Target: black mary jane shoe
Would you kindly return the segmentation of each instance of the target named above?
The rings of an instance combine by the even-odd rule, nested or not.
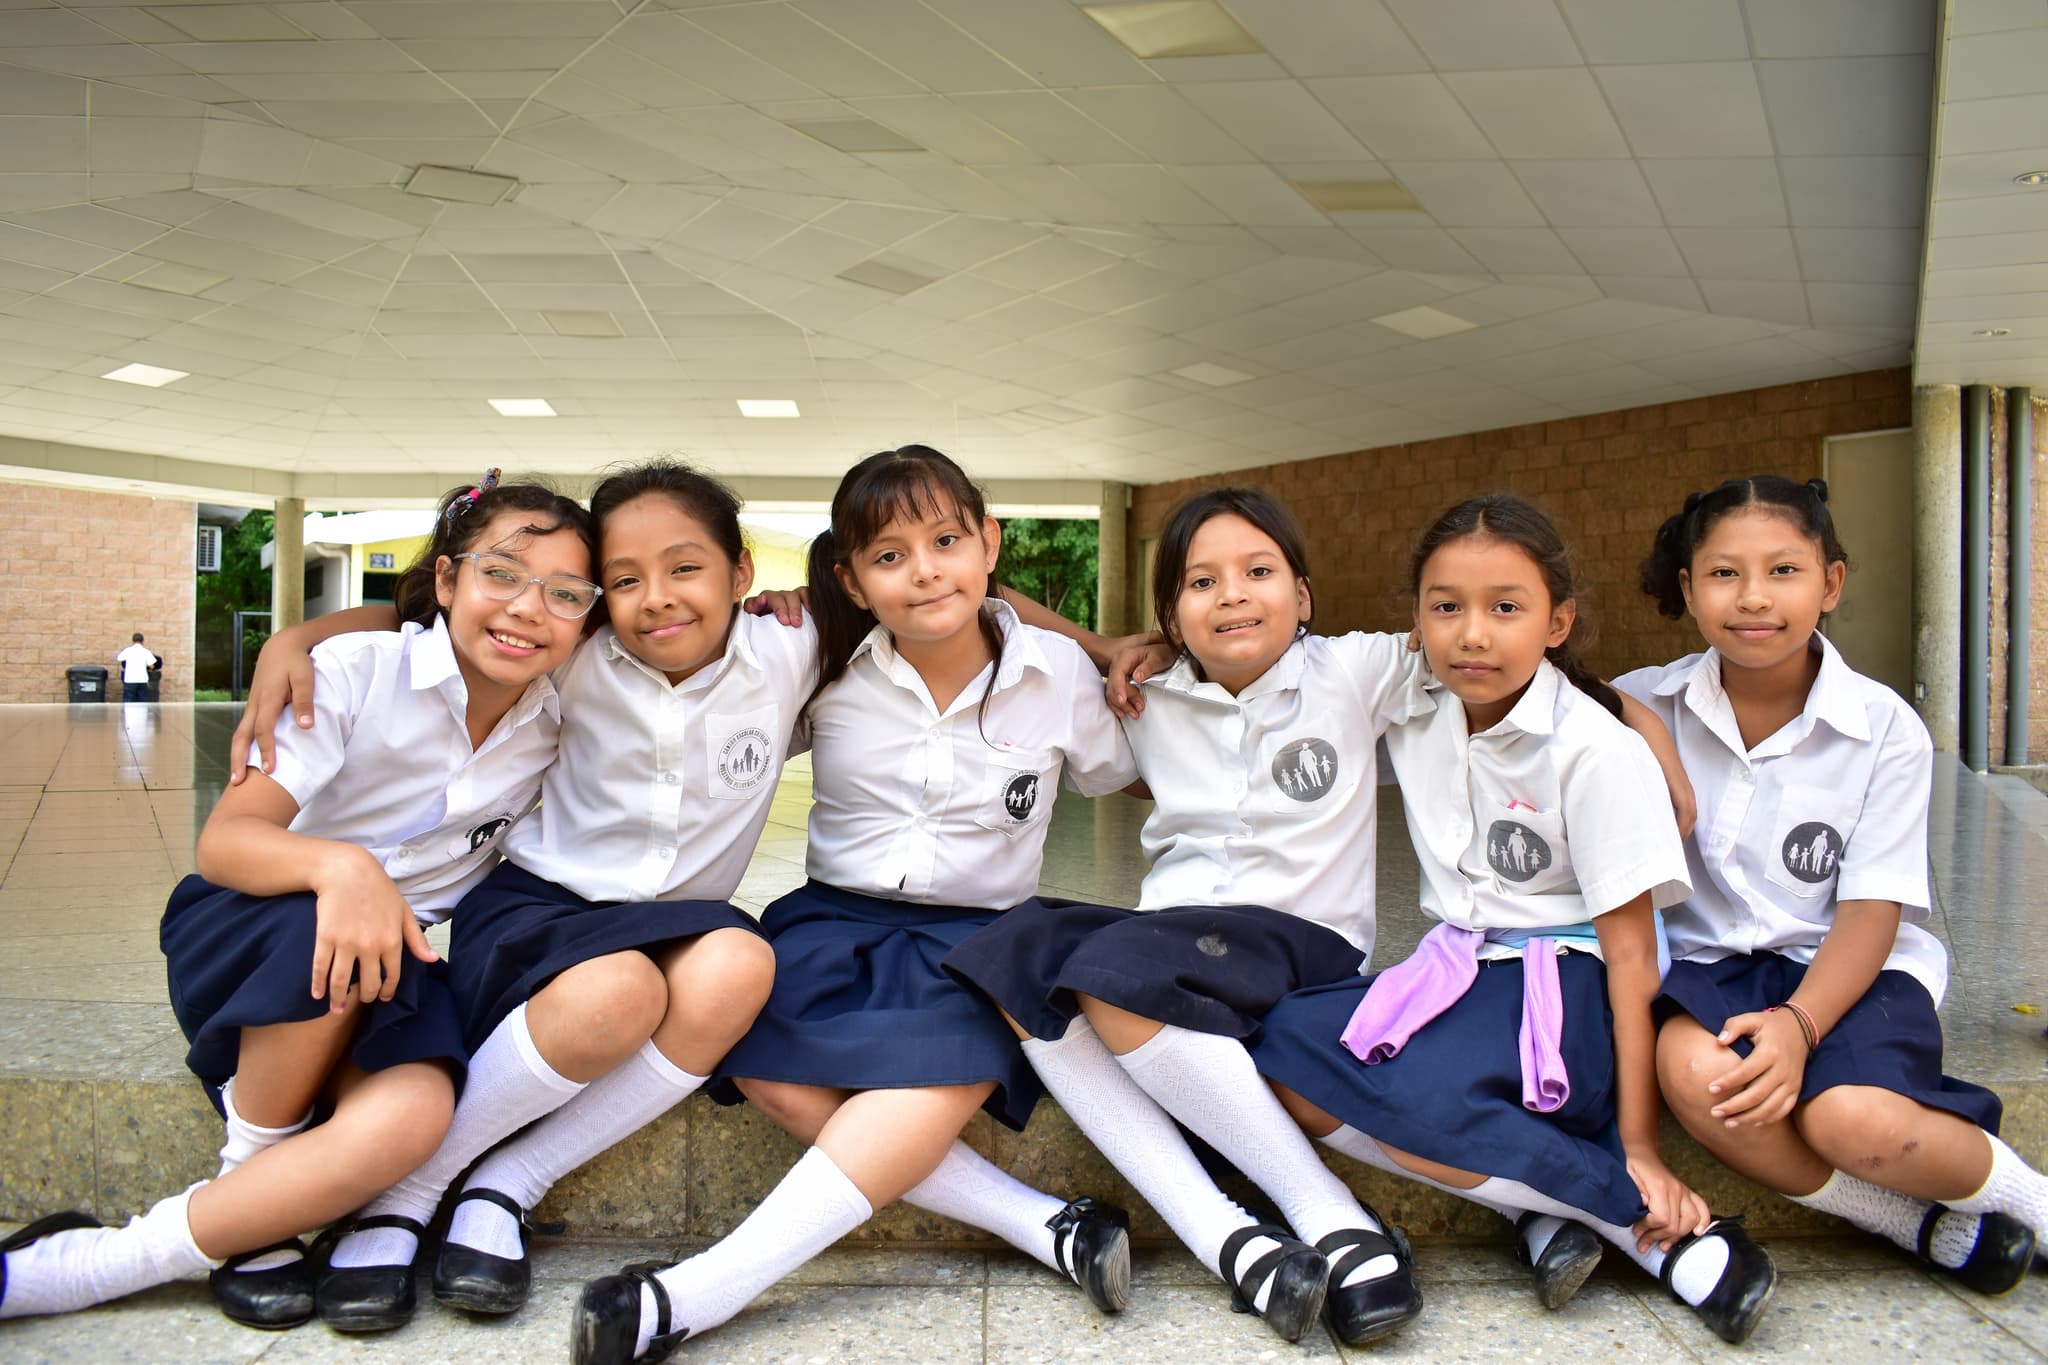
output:
[[[1918,1257],[1926,1265],[1977,1292],[1995,1297],[2009,1292],[2023,1282],[2035,1262],[2036,1238],[2030,1227],[2011,1216],[1996,1211],[1979,1215],[1978,1238],[1961,1267],[1944,1267],[1932,1260],[1932,1241],[1939,1218],[1950,1210],[1944,1205],[1934,1203],[1923,1218],[1918,1237]]]
[[[349,1334],[394,1330],[411,1320],[416,1307],[415,1270],[412,1262],[402,1265],[373,1265],[337,1268],[325,1263],[317,1275],[314,1299],[317,1315],[332,1329]],[[390,1227],[412,1232],[416,1240],[415,1261],[427,1231],[421,1222],[402,1215],[387,1214],[352,1220],[329,1230],[320,1240],[330,1255],[333,1243],[354,1232]]]
[[[25,1225],[0,1241],[0,1304],[4,1304],[7,1290],[7,1278],[4,1254],[24,1249],[45,1237],[68,1231],[103,1228],[103,1224],[91,1215],[78,1210],[68,1210],[44,1216]]]
[[[432,1279],[432,1291],[437,1301],[447,1306],[475,1313],[499,1315],[515,1312],[528,1300],[531,1284],[531,1263],[526,1251],[534,1226],[526,1210],[510,1196],[493,1189],[478,1187],[462,1191],[453,1206],[475,1199],[494,1204],[513,1216],[519,1226],[522,1255],[516,1259],[497,1256],[444,1239],[436,1257]]]
[[[1581,1224],[1566,1220],[1549,1241],[1541,1255],[1532,1258],[1528,1250],[1525,1232],[1526,1225],[1542,1215],[1528,1211],[1515,1222],[1515,1251],[1518,1260],[1531,1268],[1534,1288],[1539,1301],[1545,1309],[1555,1311],[1567,1304],[1599,1266],[1604,1256],[1604,1245],[1597,1235]]]
[[[1320,1316],[1331,1277],[1331,1266],[1322,1252],[1300,1241],[1284,1229],[1267,1223],[1242,1226],[1225,1240],[1218,1260],[1222,1275],[1231,1286],[1231,1310],[1262,1316],[1272,1331],[1289,1342],[1296,1342]],[[1254,1260],[1241,1275],[1232,1275],[1240,1251],[1250,1240],[1266,1238],[1278,1244]],[[1255,1305],[1258,1288],[1269,1283],[1266,1308],[1262,1312]]]
[[[647,1261],[626,1266],[622,1272],[586,1282],[571,1318],[571,1358],[575,1365],[627,1365],[636,1360],[655,1362],[665,1359],[689,1334],[688,1327],[672,1327],[671,1301],[655,1273],[665,1267]],[[653,1296],[656,1312],[656,1330],[644,1355],[634,1355],[639,1329],[642,1286]]]
[[[1333,1331],[1345,1345],[1359,1345],[1399,1330],[1422,1314],[1423,1296],[1414,1281],[1411,1251],[1404,1234],[1394,1228],[1384,1232],[1361,1228],[1336,1231],[1320,1239],[1314,1246],[1331,1262],[1325,1311]],[[1393,1256],[1398,1268],[1387,1274],[1346,1288],[1342,1282],[1357,1268],[1380,1256]],[[1367,1208],[1368,1215],[1385,1226],[1378,1214]]]
[[[1739,1345],[1751,1335],[1762,1320],[1777,1287],[1778,1273],[1768,1251],[1748,1237],[1738,1216],[1716,1219],[1704,1234],[1682,1237],[1667,1255],[1660,1277],[1667,1290],[1673,1292],[1670,1279],[1682,1253],[1696,1241],[1719,1236],[1728,1246],[1728,1261],[1717,1284],[1704,1301],[1692,1309],[1722,1340]]]
[[[1060,1269],[1082,1289],[1092,1304],[1105,1313],[1121,1312],[1128,1301],[1131,1278],[1129,1219],[1124,1210],[1083,1197],[1069,1202],[1045,1224],[1054,1234],[1055,1257]]]
[[[210,1273],[209,1283],[214,1301],[224,1315],[240,1324],[266,1330],[282,1330],[298,1326],[315,1316],[313,1267],[307,1247],[298,1238],[291,1238],[232,1257]],[[298,1252],[298,1260],[270,1268],[250,1271],[239,1268],[251,1261],[282,1250]]]

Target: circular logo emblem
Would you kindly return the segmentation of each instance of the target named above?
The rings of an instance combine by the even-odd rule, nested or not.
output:
[[[1006,781],[1002,795],[1004,809],[1009,818],[1020,823],[1029,819],[1035,807],[1039,791],[1040,775],[1036,773],[1020,773]]]
[[[500,833],[512,823],[512,818],[500,816],[485,820],[451,842],[450,853],[456,856],[481,850],[495,840]]]
[[[754,726],[735,731],[725,742],[720,751],[717,764],[719,776],[729,788],[735,791],[747,791],[759,785],[772,771],[772,744],[765,732]]]
[[[1543,838],[1527,826],[1515,821],[1500,820],[1493,822],[1488,831],[1488,862],[1497,875],[1514,882],[1526,882],[1550,866],[1554,860],[1552,852]]]
[[[1820,883],[1834,874],[1844,845],[1841,835],[1829,825],[1819,822],[1807,822],[1796,826],[1786,837],[1781,847],[1781,857],[1787,870],[1794,876],[1807,883]]]
[[[1316,801],[1333,788],[1338,770],[1336,751],[1332,745],[1320,738],[1307,738],[1287,743],[1276,755],[1272,764],[1272,777],[1283,793],[1296,800],[1305,803]]]

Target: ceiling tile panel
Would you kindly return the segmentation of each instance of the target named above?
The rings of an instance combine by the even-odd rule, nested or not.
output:
[[[1428,160],[1496,157],[1497,152],[1441,79],[1433,74],[1368,77],[1335,77],[1305,81],[1306,87],[1377,157],[1383,160]]]
[[[1446,227],[1540,226],[1546,219],[1503,161],[1397,162],[1389,164],[1395,178],[1413,194],[1436,224]]]
[[[1925,0],[1803,0],[1790,6],[1775,0],[1744,0],[1753,54],[1759,59],[1891,54],[1922,54],[1928,52],[1935,33],[1934,7]],[[1957,9],[1977,8],[1976,0],[1969,0]]]
[[[1597,65],[1681,62],[1745,61],[1751,56],[1739,0],[1559,0],[1586,61]]]
[[[1595,74],[1627,136],[1630,149],[1638,157],[1735,157],[1772,155],[1773,146],[1753,65],[1745,61],[1596,67]]]
[[[1448,85],[1503,158],[1571,158],[1628,156],[1630,151],[1591,72],[1584,68],[1553,70],[1466,71],[1445,76]]]
[[[1232,0],[1230,10],[1296,78],[1326,75],[1377,75],[1427,71],[1429,64],[1380,0]]]
[[[1388,5],[1415,43],[1439,70],[1578,66],[1584,59],[1561,13],[1550,0],[1388,0]]]
[[[1024,73],[916,0],[868,0],[854,7],[833,0],[802,0],[792,8],[917,84],[938,92],[1013,89],[1030,83]]]
[[[1781,226],[1789,222],[1778,163],[1770,158],[1705,158],[1665,160],[1645,159],[1639,163],[1668,224],[1674,227],[1756,227]]]
[[[1598,160],[1542,160],[1512,162],[1513,172],[1547,221],[1554,226],[1638,227],[1660,225],[1664,220],[1637,163],[1630,161]]]
[[[925,0],[928,7],[1046,87],[1056,89],[1152,80],[1142,63],[1065,0]]]
[[[1274,162],[1371,160],[1371,154],[1299,83],[1292,81],[1246,81],[1186,86],[1181,93],[1260,159]]]
[[[1779,155],[1922,155],[1927,145],[1927,111],[1931,97],[1931,70],[1925,56],[1882,56],[1760,62],[1758,70]]]

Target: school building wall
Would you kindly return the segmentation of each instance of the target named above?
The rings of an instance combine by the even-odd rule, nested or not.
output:
[[[7,570],[0,594],[0,703],[65,701],[67,667],[77,663],[106,665],[114,697],[120,696],[114,656],[138,630],[166,661],[161,699],[187,701],[191,698],[196,547],[195,502],[0,482],[0,560]]]
[[[1991,564],[1989,757],[1994,766],[2006,763],[2007,724],[2006,693],[2010,655],[2008,558],[2011,481],[2008,466],[2009,432],[2005,389],[1991,390],[1992,556]],[[2027,745],[2029,763],[2048,763],[2048,613],[2048,515],[2048,417],[2048,403],[2036,398],[2032,404],[2032,477],[2033,559],[2031,567],[2031,630],[2029,646]]]

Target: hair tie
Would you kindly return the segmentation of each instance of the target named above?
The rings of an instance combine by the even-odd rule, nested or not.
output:
[[[1826,504],[1828,500],[1828,487],[1826,481],[1820,478],[1815,478],[1807,481],[1805,487],[1812,492],[1820,503]]]
[[[497,467],[486,468],[481,482],[455,498],[450,504],[444,515],[449,520],[454,520],[470,510],[481,497],[500,483],[501,470]]]

